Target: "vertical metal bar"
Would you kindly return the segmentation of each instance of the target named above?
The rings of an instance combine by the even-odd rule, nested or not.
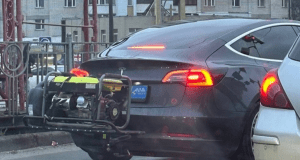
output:
[[[11,78],[8,78],[8,93],[7,91],[8,95],[8,111],[10,117],[11,115]]]
[[[113,31],[114,27],[113,22],[113,0],[109,0],[109,41],[110,43],[114,42],[113,37]]]
[[[7,13],[5,12],[7,12],[6,7],[6,0],[2,0],[2,11],[3,15],[2,13],[3,17],[3,41],[7,41],[7,33],[6,35],[7,31],[7,16],[6,18]]]
[[[83,5],[84,9],[83,7],[84,13],[84,26],[88,26],[89,25],[88,16],[88,1],[90,0],[84,0],[84,7]],[[83,28],[84,36],[84,42],[89,42],[89,29],[86,27]],[[83,58],[82,56],[83,61],[87,61],[89,59],[89,55],[87,54],[85,54]],[[89,50],[89,45],[85,44],[85,50],[88,54]]]
[[[64,26],[61,27],[62,36],[61,39],[62,37],[61,42],[66,42],[66,27]],[[62,25],[66,25],[66,20],[61,20],[61,23]]]
[[[56,60],[55,63],[55,71],[57,71],[57,54],[55,52],[54,54],[53,57],[54,55],[54,60]]]
[[[16,8],[17,12],[16,10],[17,16],[16,14],[17,24],[18,24],[17,27],[17,37],[19,42],[21,42],[23,37],[22,28],[23,17],[22,14],[21,0],[16,0]]]
[[[64,54],[63,55],[65,61],[64,66],[64,71],[67,72],[66,57],[66,53]]]
[[[289,0],[289,4],[288,8],[289,6],[288,11],[289,12],[288,15],[289,19],[291,19],[291,0]]]
[[[21,54],[23,54],[22,52],[23,46],[21,42],[22,42],[23,35],[22,28],[23,17],[22,13],[21,0],[16,0],[16,10],[17,16],[16,14],[17,24],[17,39],[18,37],[19,46],[21,50]],[[19,99],[20,109],[23,110],[25,109],[24,105],[25,101],[25,97],[24,84],[25,83],[24,79],[24,75],[22,75],[18,78],[19,82]],[[24,67],[23,65],[22,65],[19,70],[19,72],[22,72]],[[23,61],[22,59],[21,62]],[[27,67],[29,66],[24,66]],[[29,54],[28,52],[27,54]]]
[[[26,99],[26,114],[28,114],[28,104],[29,106],[28,101],[28,87],[29,87],[31,86],[28,86],[29,80],[28,81],[29,77],[29,72],[30,62],[27,63],[29,63],[27,67],[28,67],[26,70],[26,93],[25,91],[26,95],[25,93]],[[26,59],[27,58],[29,58],[30,54],[29,56],[30,53],[28,51]]]
[[[18,107],[19,109],[18,102],[18,77],[13,76],[15,77],[14,80],[14,88],[15,86],[14,91],[15,89],[14,96],[14,110],[16,116],[18,113]],[[16,71],[14,75],[17,75]]]
[[[66,57],[68,45],[66,44],[62,45],[64,46],[64,54],[62,54],[62,56],[64,59],[64,64],[63,62],[64,68],[65,73],[67,69],[66,62]]]
[[[97,42],[98,40],[98,35],[97,22],[98,24],[97,20],[98,18],[97,7],[97,0],[93,0],[93,42]],[[98,50],[98,46],[96,45],[94,45],[94,52],[97,52]]]
[[[41,57],[41,83],[43,81],[44,71],[44,53],[46,52],[42,52]]]
[[[66,42],[66,27],[64,26],[62,26],[61,31],[62,29],[61,33],[62,31],[62,37],[61,42]],[[61,56],[61,60],[65,61],[64,62],[64,66],[66,62],[66,59],[63,58],[65,57]],[[62,20],[61,23],[63,25],[67,24],[66,23],[66,20]],[[56,62],[57,64],[57,57],[55,57]],[[57,71],[57,68],[56,69]]]
[[[13,109],[12,114],[15,115],[15,98],[16,100],[15,95],[15,76],[14,78],[15,73],[13,71],[12,85],[12,111]]]
[[[48,51],[46,54],[46,70],[45,74],[49,73],[48,72]]]
[[[73,58],[72,53],[73,45],[72,47],[73,43],[72,45],[72,36],[69,32],[67,35],[67,41],[68,45],[67,52],[66,58],[67,56],[66,62],[67,60],[67,72],[71,72],[69,71],[71,70],[73,65],[72,64],[72,56]]]
[[[39,84],[39,64],[40,58],[40,54],[37,54],[38,59],[37,62],[37,75],[36,73],[37,79],[37,84],[35,85]]]
[[[7,26],[8,24],[7,33],[8,39],[6,40],[11,41],[15,41],[15,21],[14,16],[15,18],[14,13],[14,1],[6,1],[6,6],[5,6],[7,9],[7,16],[6,14],[8,23]]]

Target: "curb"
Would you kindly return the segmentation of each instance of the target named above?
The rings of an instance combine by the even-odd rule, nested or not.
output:
[[[7,136],[0,136],[0,152],[11,151],[16,150],[20,150],[44,146],[50,146],[52,145],[52,141],[54,141],[58,143],[58,145],[65,144],[73,143],[72,137],[71,137],[70,133],[66,132],[59,131],[56,131],[52,132],[32,133],[27,134],[23,134]]]

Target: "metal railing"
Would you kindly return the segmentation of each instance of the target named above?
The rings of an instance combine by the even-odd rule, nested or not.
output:
[[[0,120],[4,117],[12,117],[12,125],[15,125],[15,117],[24,114],[28,113],[26,102],[28,99],[27,95],[28,95],[30,89],[34,88],[40,82],[44,81],[45,75],[52,71],[61,72],[68,72],[73,68],[77,67],[82,63],[97,56],[97,54],[111,45],[108,43],[86,43],[72,42],[72,38],[70,34],[67,37],[67,42],[60,43],[42,42],[0,42],[0,55],[1,63],[0,82],[2,82],[2,86],[0,86],[0,91],[1,101],[5,102],[5,111],[0,109]],[[22,82],[22,78],[23,76],[23,84]]]

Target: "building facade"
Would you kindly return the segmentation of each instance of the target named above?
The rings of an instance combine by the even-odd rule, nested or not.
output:
[[[281,18],[288,19],[288,6],[289,0],[185,0],[185,10],[187,15],[221,15],[242,17],[257,18],[261,18],[265,19],[270,18]],[[178,8],[179,0],[162,0],[162,6],[163,10],[167,10],[168,12],[172,12],[172,16],[178,14],[179,10]],[[137,10],[138,14],[142,14],[147,11],[148,6],[152,5],[150,0],[137,0]]]
[[[255,18],[263,18],[267,19],[272,18],[288,18],[288,0],[185,0],[185,9],[187,18],[195,18],[210,15],[220,15]],[[24,21],[31,22],[57,24],[61,24],[61,20],[65,20],[67,25],[83,25],[83,0],[22,0],[22,12],[24,16]],[[124,37],[131,33],[155,24],[154,1],[152,0],[113,0],[114,28],[114,41]],[[39,37],[51,37],[52,42],[61,42],[61,27],[50,26],[46,25],[38,25],[24,24],[23,27],[24,37],[23,41],[39,41]],[[98,18],[98,42],[108,42],[109,25],[108,20],[109,7],[108,4],[109,0],[97,0]],[[161,0],[163,16],[176,17],[179,12],[178,6],[179,0]],[[79,42],[83,42],[83,33],[81,27],[67,27],[67,33],[71,33],[74,41]],[[89,6],[88,10],[91,19],[92,11],[91,0],[89,0]],[[1,28],[0,30],[0,41],[3,34]],[[92,31],[90,28],[90,36],[92,36]],[[2,21],[1,21],[0,26],[2,29]],[[2,15],[1,13],[0,19],[2,20]],[[2,8],[1,6],[0,8],[2,14]]]

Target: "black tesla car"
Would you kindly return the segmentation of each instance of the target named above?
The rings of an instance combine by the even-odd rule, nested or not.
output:
[[[90,75],[98,77],[104,73],[124,74],[131,78],[133,83],[130,124],[127,129],[145,131],[146,134],[133,137],[121,144],[128,147],[131,154],[136,155],[183,157],[215,156],[228,157],[233,157],[239,154],[246,158],[253,159],[251,135],[253,127],[253,121],[257,114],[260,100],[259,91],[263,78],[268,70],[278,67],[289,50],[300,31],[300,23],[295,21],[281,20],[226,19],[195,22],[145,29],[119,41],[98,55],[99,57],[82,64],[80,68],[88,71]],[[96,153],[105,157],[106,149],[92,149],[99,139],[83,134],[73,134],[74,142],[89,153]]]

